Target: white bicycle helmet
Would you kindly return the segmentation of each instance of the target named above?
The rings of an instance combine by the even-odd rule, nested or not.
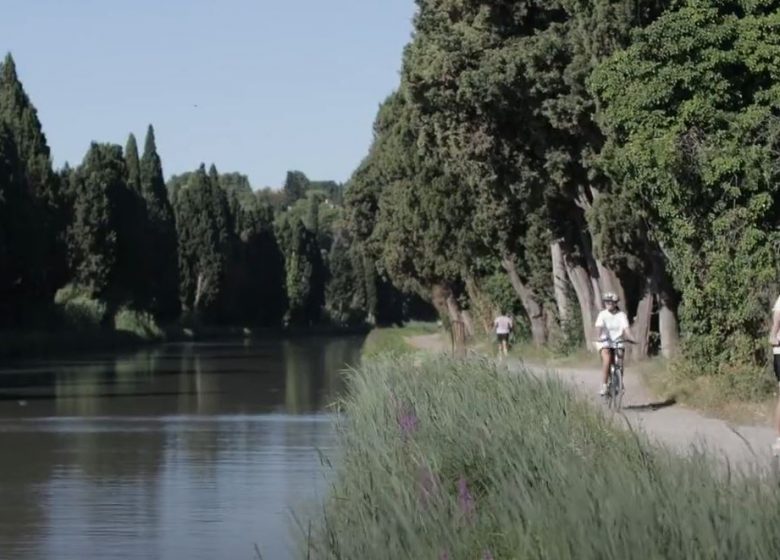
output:
[[[618,303],[619,299],[617,295],[615,293],[611,292],[606,292],[602,294],[602,301],[605,302],[611,302]]]

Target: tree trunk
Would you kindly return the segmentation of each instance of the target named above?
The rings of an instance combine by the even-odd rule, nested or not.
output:
[[[648,355],[650,327],[654,297],[648,280],[645,292],[642,298],[638,303],[636,315],[632,324],[631,329],[636,345],[632,347],[629,355],[632,360],[636,361],[646,358]]]
[[[590,276],[584,267],[565,261],[567,274],[576,294],[580,308],[583,328],[583,332],[586,346],[589,350],[595,350],[594,342],[595,340],[594,328],[597,312]]]
[[[199,273],[197,277],[196,288],[193,305],[193,309],[198,313],[201,309],[201,303],[202,297],[207,287],[208,281],[203,273]]]
[[[446,299],[446,303],[448,314],[450,321],[454,323],[462,321],[461,312],[460,308],[454,295],[451,290],[448,290],[448,294]]]
[[[566,288],[568,283],[565,261],[560,241],[556,241],[551,244],[551,251],[553,278],[554,295],[558,312],[559,321],[562,326],[568,322],[571,316],[570,305]]]
[[[658,299],[659,315],[659,330],[662,356],[666,358],[674,357],[679,349],[679,328],[676,302],[670,280],[666,271],[665,262],[661,252],[651,256],[652,260],[653,285]]]
[[[470,307],[474,310],[475,314],[474,320],[478,323],[483,330],[485,334],[490,334],[495,311],[487,300],[474,279],[472,278],[467,278],[465,283],[468,296],[471,303]]]
[[[457,355],[465,355],[465,330],[460,311],[457,301],[451,289],[447,286],[443,284],[435,284],[431,290],[432,302],[439,313],[441,317],[445,317],[449,318],[451,339],[453,352]]]
[[[536,299],[530,288],[523,282],[518,273],[514,261],[505,257],[502,261],[502,265],[508,274],[511,283],[515,291],[519,297],[527,314],[531,327],[533,343],[537,346],[543,346],[547,341],[547,332],[545,315],[543,307]]]
[[[434,307],[441,318],[447,317],[449,313],[447,305],[447,300],[449,293],[449,288],[443,285],[437,284],[431,288],[431,302]]]
[[[659,329],[661,344],[661,353],[664,358],[671,358],[675,356],[679,348],[679,328],[676,313],[669,305],[669,300],[661,296],[659,299]]]
[[[465,309],[461,311],[461,317],[465,327],[466,336],[470,338],[474,336],[475,331],[474,330],[474,324],[471,315],[469,311]]]
[[[624,289],[620,280],[615,272],[611,269],[605,266],[600,260],[596,259],[596,264],[599,276],[599,285],[601,293],[609,291],[615,293],[623,306],[627,306]],[[597,297],[597,301],[601,297],[600,293]]]
[[[453,349],[455,354],[459,356],[465,356],[466,352],[466,343],[467,331],[459,305],[452,291],[449,289],[449,294],[446,299],[446,303],[451,323],[451,332],[453,339]]]

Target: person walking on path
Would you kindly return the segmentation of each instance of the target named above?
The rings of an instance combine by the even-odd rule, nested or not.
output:
[[[497,338],[499,357],[503,354],[504,358],[508,356],[508,345],[509,335],[513,327],[512,319],[508,316],[502,310],[494,321],[494,326]]]

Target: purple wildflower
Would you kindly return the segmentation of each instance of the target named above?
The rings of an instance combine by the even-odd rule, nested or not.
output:
[[[448,551],[444,550],[440,555],[439,560],[449,560],[450,558]]]
[[[467,481],[465,477],[461,476],[458,483],[458,501],[460,510],[467,518],[471,518],[473,516],[475,509],[475,501],[468,487]]]
[[[416,431],[418,426],[418,418],[414,412],[415,411],[409,411],[398,415],[397,419],[402,435],[406,438]]]
[[[483,554],[483,559],[481,560],[494,560],[494,558],[490,550],[486,549]]]

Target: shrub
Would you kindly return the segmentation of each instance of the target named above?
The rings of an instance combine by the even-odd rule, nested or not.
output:
[[[158,325],[151,313],[135,310],[123,306],[116,314],[114,318],[114,327],[116,331],[131,333],[141,338],[148,340],[158,340],[164,338],[164,333]]]
[[[106,319],[107,307],[105,303],[90,296],[88,291],[74,284],[68,284],[55,293],[55,303],[67,327],[82,329],[92,329],[100,327]]]

